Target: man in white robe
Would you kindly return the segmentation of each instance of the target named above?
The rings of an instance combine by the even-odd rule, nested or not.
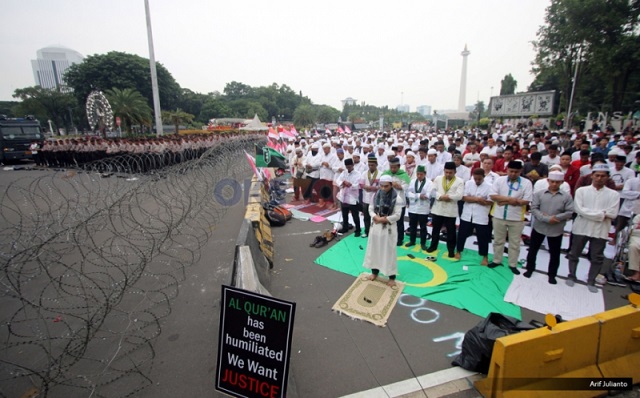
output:
[[[402,202],[398,201],[397,194],[393,188],[393,177],[385,175],[380,178],[379,185],[380,189],[374,197],[369,207],[369,212],[372,219],[373,223],[369,232],[367,248],[364,259],[363,266],[372,270],[372,274],[369,280],[375,280],[381,272],[389,277],[387,284],[392,287],[395,286],[395,280],[397,272],[397,229],[395,225],[400,218],[402,208]]]

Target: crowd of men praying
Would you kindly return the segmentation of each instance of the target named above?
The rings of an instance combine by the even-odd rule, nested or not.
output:
[[[531,226],[531,235],[527,237],[529,252],[524,265],[524,276],[529,278],[536,269],[537,254],[546,238],[549,253],[548,282],[555,285],[562,250],[568,253],[569,273],[566,284],[572,287],[577,281],[577,270],[583,250],[588,245],[590,266],[586,283],[590,292],[597,292],[596,279],[603,271],[606,244],[615,244],[618,231],[631,225],[628,280],[640,281],[640,194],[640,162],[639,131],[628,129],[623,133],[611,131],[535,131],[500,128],[491,132],[477,130],[417,131],[370,131],[291,138],[286,149],[293,178],[294,199],[341,210],[344,221],[352,214],[356,237],[368,237],[371,226],[369,207],[383,176],[391,176],[395,190],[402,206],[401,216],[397,223],[397,246],[411,247],[418,244],[426,254],[436,255],[440,238],[446,241],[445,261],[459,262],[468,239],[475,230],[481,265],[493,268],[500,266],[508,244],[508,265],[513,274],[520,274],[519,256],[525,223]],[[568,221],[572,221],[569,247],[561,248]],[[349,233],[348,222],[343,222],[340,233]],[[405,235],[405,216],[409,217],[409,229]],[[489,244],[493,246],[493,255],[489,256]],[[359,213],[365,218],[361,227]],[[427,224],[432,227],[431,234],[427,233]]]

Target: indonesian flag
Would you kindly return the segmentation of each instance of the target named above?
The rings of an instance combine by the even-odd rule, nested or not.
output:
[[[338,126],[338,130],[337,128],[338,133],[343,134],[344,134],[344,129],[343,131],[342,127]]]
[[[262,176],[257,167],[255,159],[250,154],[245,151],[244,152],[246,157],[258,181],[263,181],[263,180]]]
[[[278,150],[278,144],[277,144],[272,140],[268,140],[267,144],[266,144],[267,146],[276,150]]]
[[[280,138],[278,134],[273,127],[271,127],[269,128],[268,137],[277,140]]]
[[[333,133],[327,128],[325,131],[326,134],[330,135]]]
[[[296,137],[297,133],[292,132],[292,130],[283,129],[283,131],[279,133],[281,137],[294,138]],[[293,131],[295,131],[294,129]]]
[[[281,132],[285,131],[284,127],[282,125],[278,125],[277,127],[277,131],[280,132]]]
[[[344,129],[347,134],[351,134],[351,131],[349,127],[347,126],[345,126],[345,129]]]
[[[294,137],[299,135],[299,134],[293,125],[292,124],[290,131],[293,135]]]

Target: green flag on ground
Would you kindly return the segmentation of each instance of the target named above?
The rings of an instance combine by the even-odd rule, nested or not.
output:
[[[281,169],[285,169],[286,165],[285,156],[276,150],[265,145],[261,147],[256,144],[256,167],[271,167]]]
[[[425,259],[427,253],[421,252],[419,244],[411,248],[398,247],[398,280],[406,283],[404,293],[463,309],[484,318],[491,312],[495,312],[521,319],[521,311],[519,306],[504,301],[505,294],[513,279],[513,274],[506,266],[493,269],[480,265],[482,258],[476,251],[465,249],[461,260],[457,262],[447,260],[441,257],[447,254],[446,244],[440,244],[436,262],[430,262]],[[366,250],[366,240],[355,238],[351,235],[343,239],[321,255],[315,262],[322,266],[354,276],[370,271],[362,266]],[[409,258],[407,254],[412,254],[415,258]]]

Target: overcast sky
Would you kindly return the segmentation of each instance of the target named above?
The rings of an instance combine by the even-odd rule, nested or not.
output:
[[[479,98],[487,103],[493,88],[494,96],[499,93],[501,79],[510,72],[518,82],[517,91],[525,91],[533,79],[530,72],[534,51],[531,43],[544,19],[549,0],[478,0],[378,1],[335,0],[315,1],[273,0],[267,1],[150,0],[156,60],[165,66],[181,86],[199,92],[223,91],[226,82],[237,81],[253,86],[285,84],[309,97],[314,103],[331,105],[341,110],[341,100],[349,96],[374,105],[396,107],[403,99],[413,112],[418,105],[431,105],[434,110],[457,109],[462,63],[461,51],[467,43],[469,51],[466,104],[471,106]],[[37,49],[53,45],[71,48],[86,56],[115,50],[149,57],[143,0],[2,0],[3,21],[0,25],[0,100],[11,100],[14,89],[35,85],[30,60],[35,59]]]

